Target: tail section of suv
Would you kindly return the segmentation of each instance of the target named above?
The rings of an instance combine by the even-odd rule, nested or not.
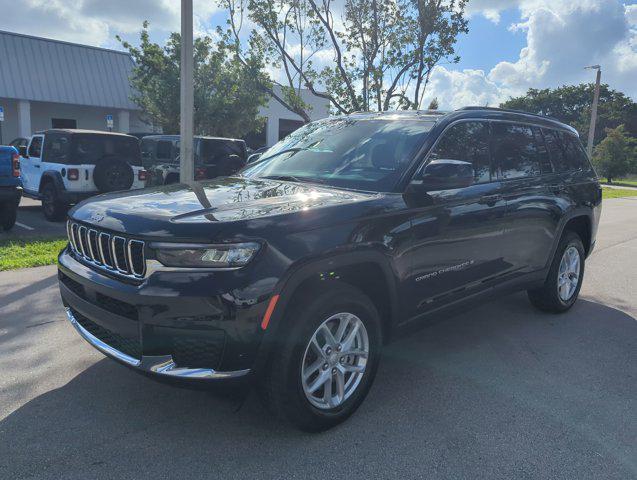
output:
[[[18,206],[22,195],[22,189],[20,175],[20,164],[18,150],[12,146],[0,146],[0,231],[9,231],[16,223]]]
[[[33,135],[21,161],[24,191],[25,195],[42,201],[43,211],[48,220],[55,221],[63,219],[70,206],[96,194],[145,187],[146,173],[142,166],[140,149],[138,139],[129,135],[107,132],[76,130],[53,129]]]
[[[308,431],[324,430],[344,420],[358,408],[372,386],[383,344],[420,321],[496,293],[527,289],[534,305],[554,313],[568,310],[576,300],[582,283],[586,258],[594,247],[601,206],[601,188],[574,129],[551,119],[508,111],[470,108],[450,113],[404,112],[356,114],[310,123],[264,153],[260,161],[231,177],[104,196],[81,203],[69,213],[69,245],[59,256],[60,291],[71,322],[80,335],[106,355],[147,374],[187,382],[225,382],[253,379],[271,411]]]

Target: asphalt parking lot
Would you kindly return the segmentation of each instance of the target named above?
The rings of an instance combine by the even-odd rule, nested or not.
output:
[[[94,479],[99,478],[292,478],[607,479],[637,479],[637,198],[605,201],[597,248],[589,260],[581,299],[569,313],[557,316],[534,311],[524,294],[514,294],[434,324],[387,347],[376,382],[366,402],[348,422],[324,434],[303,434],[270,418],[253,395],[237,413],[235,402],[205,392],[179,389],[149,380],[103,357],[79,338],[66,322],[57,290],[54,266],[0,274],[0,478]]]

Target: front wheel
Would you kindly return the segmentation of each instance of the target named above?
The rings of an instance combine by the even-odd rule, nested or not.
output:
[[[263,395],[267,405],[276,414],[289,420],[302,430],[315,432],[329,429],[347,419],[360,405],[371,388],[379,362],[382,345],[380,319],[377,311],[370,299],[357,289],[345,284],[335,285],[311,298],[298,303],[286,313],[283,325],[279,330],[287,336],[275,350],[262,382]]]
[[[571,308],[578,298],[584,276],[585,258],[585,251],[580,237],[575,232],[567,231],[562,237],[544,284],[541,288],[528,291],[528,296],[532,304],[540,310],[557,313],[564,312]]]

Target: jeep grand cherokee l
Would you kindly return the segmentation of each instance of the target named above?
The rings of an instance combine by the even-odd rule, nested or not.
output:
[[[273,412],[309,431],[324,430],[346,419],[361,403],[371,387],[379,363],[382,345],[397,333],[433,315],[503,292],[525,289],[532,303],[544,311],[563,312],[575,303],[583,280],[585,260],[594,246],[601,206],[601,188],[575,130],[552,119],[496,109],[466,108],[446,115],[414,112],[356,114],[312,122],[289,136],[236,176],[108,195],[86,201],[71,211],[68,226],[69,245],[59,256],[60,290],[71,323],[84,339],[111,358],[149,375],[189,382],[229,382],[252,378]]]

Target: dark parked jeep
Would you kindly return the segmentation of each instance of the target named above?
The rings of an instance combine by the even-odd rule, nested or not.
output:
[[[237,139],[195,136],[193,144],[195,165],[194,175],[196,180],[205,180],[235,174],[246,165],[247,155],[247,147],[244,140]],[[148,173],[146,185],[151,186],[167,185],[179,182],[180,174],[180,135],[154,135],[141,138],[141,145],[143,164]]]
[[[264,153],[262,159],[233,177],[103,196],[83,203],[71,211],[68,224],[69,246],[59,256],[60,290],[71,323],[86,340],[108,356],[149,375],[188,382],[221,383],[253,378],[271,410],[307,430],[322,430],[339,423],[357,409],[371,388],[384,343],[423,320],[491,296],[526,289],[532,303],[542,310],[559,313],[569,309],[577,299],[583,278],[585,261],[594,246],[601,207],[601,188],[575,130],[552,119],[499,109],[467,108],[447,114],[408,112],[356,114],[310,123]]]

